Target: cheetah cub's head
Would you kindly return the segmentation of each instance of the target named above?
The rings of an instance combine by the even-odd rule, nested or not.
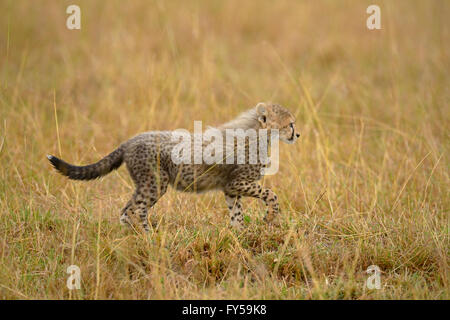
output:
[[[300,136],[295,127],[295,117],[288,110],[281,106],[277,104],[267,103],[258,103],[256,110],[261,128],[270,130],[271,129],[279,129],[279,138],[284,142],[291,144],[295,142]]]

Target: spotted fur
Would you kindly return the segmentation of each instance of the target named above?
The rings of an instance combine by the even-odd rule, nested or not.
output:
[[[265,166],[261,162],[250,164],[247,156],[245,164],[216,164],[175,164],[171,157],[173,149],[177,142],[172,140],[172,133],[167,131],[151,131],[139,135],[123,143],[114,151],[96,163],[85,166],[75,166],[53,156],[48,156],[49,161],[61,174],[75,180],[91,180],[105,175],[118,167],[125,162],[136,188],[131,198],[121,212],[120,221],[124,224],[134,224],[133,219],[138,218],[144,230],[149,230],[148,219],[148,211],[165,193],[169,185],[180,191],[195,192],[201,192],[211,190],[219,190],[223,192],[229,210],[232,227],[240,229],[243,225],[243,218],[241,201],[242,197],[252,197],[260,199],[267,205],[268,209],[265,219],[271,222],[279,212],[279,206],[276,194],[271,190],[260,186],[257,181],[262,178],[261,169]],[[295,128],[295,118],[289,111],[279,105],[268,103],[260,103],[256,106],[235,119],[218,127],[219,130],[234,129],[279,129],[280,139],[288,143],[293,143],[299,136]]]

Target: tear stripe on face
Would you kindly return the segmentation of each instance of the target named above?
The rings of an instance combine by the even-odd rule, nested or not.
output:
[[[292,144],[294,143],[296,139],[294,138],[290,139],[286,139],[282,137],[280,137],[280,141],[281,140],[286,143],[288,144]]]

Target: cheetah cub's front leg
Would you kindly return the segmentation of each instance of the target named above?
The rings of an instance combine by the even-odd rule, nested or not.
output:
[[[263,200],[268,208],[264,221],[272,222],[279,212],[279,207],[277,195],[271,190],[267,188],[263,188],[255,182],[248,182],[236,181],[229,184],[225,191],[227,204],[230,210],[231,224],[234,228],[241,229],[243,226],[243,222],[242,207],[240,203],[241,196],[252,197]]]
[[[233,196],[225,194],[225,197],[228,208],[230,212],[231,226],[237,230],[241,230],[243,227],[243,218],[241,200],[240,202],[241,196]]]

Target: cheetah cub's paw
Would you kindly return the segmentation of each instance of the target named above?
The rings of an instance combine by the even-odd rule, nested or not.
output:
[[[230,225],[232,229],[233,229],[237,231],[242,231],[244,228],[243,224],[241,222],[234,220],[236,221],[231,221]]]

